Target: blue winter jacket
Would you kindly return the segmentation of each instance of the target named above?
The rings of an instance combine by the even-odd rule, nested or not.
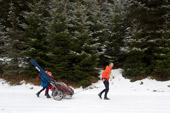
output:
[[[43,87],[47,87],[48,83],[48,81],[41,75],[40,74],[41,82],[41,86]]]

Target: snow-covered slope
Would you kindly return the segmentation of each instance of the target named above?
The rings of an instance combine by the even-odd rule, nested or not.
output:
[[[112,70],[112,74],[115,78],[110,82],[110,86],[109,97],[112,99],[108,101],[106,100],[101,100],[97,95],[104,87],[102,82],[100,81],[96,83],[85,89],[79,88],[75,90],[75,94],[72,99],[64,99],[61,101],[56,101],[52,99],[46,99],[43,92],[38,99],[34,94],[42,88],[40,86],[36,86],[29,84],[25,84],[18,86],[9,86],[4,80],[0,80],[0,113],[69,113],[67,112],[76,113],[170,113],[170,87],[167,86],[170,85],[170,81],[164,82],[160,82],[153,80],[147,79],[131,83],[128,79],[124,79],[121,74],[121,68],[116,70]],[[144,85],[140,85],[142,81]]]
[[[163,82],[150,79],[151,78],[148,78],[134,82],[130,82],[130,80],[129,79],[125,79],[122,75],[121,72],[122,74],[122,69],[115,69],[117,70],[112,70],[111,75],[112,77],[113,75],[114,79],[110,81],[110,90],[114,92],[113,93],[130,92],[134,93],[136,92],[138,93],[143,92],[147,93],[145,92],[169,92],[170,94],[170,86],[168,88],[168,84],[169,86],[170,84],[170,81]],[[104,86],[103,85],[101,81],[98,81],[100,82],[94,84],[91,86],[89,87],[96,87],[100,88]]]

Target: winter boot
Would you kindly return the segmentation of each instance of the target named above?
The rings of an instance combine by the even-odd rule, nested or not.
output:
[[[51,98],[48,93],[47,95],[46,93],[47,98]]]
[[[36,92],[37,97],[39,97],[40,93],[39,91],[37,94]]]
[[[106,100],[110,100],[111,99],[107,97],[103,98]]]
[[[102,98],[102,94],[100,92],[98,95],[101,100]]]

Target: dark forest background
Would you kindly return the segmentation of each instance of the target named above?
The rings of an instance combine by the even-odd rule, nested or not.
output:
[[[11,83],[18,84],[20,80],[26,80],[29,82],[35,82],[38,73],[29,62],[29,58],[34,58],[42,67],[47,69],[52,72],[56,80],[63,81],[70,84],[81,85],[85,87],[98,80],[99,72],[101,67],[103,68],[107,65],[109,61],[113,61],[115,64],[115,68],[123,68],[123,76],[132,80],[132,81],[144,78],[148,76],[157,80],[170,80],[170,0],[0,0],[0,77],[9,80]]]

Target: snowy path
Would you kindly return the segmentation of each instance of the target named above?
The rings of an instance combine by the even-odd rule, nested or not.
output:
[[[38,99],[35,94],[42,87],[35,86],[28,84],[24,84],[20,86],[9,86],[7,83],[3,84],[3,80],[0,80],[0,113],[70,113],[68,112],[75,113],[170,113],[170,88],[166,86],[170,83],[170,82],[157,82],[150,80],[143,80],[144,85],[139,85],[140,81],[139,82],[131,83],[124,79],[119,76],[114,79],[111,83],[110,89],[109,96],[112,99],[108,101],[106,100],[102,100],[96,95],[103,89],[103,85],[101,81],[92,85],[92,89],[75,89],[76,94],[74,95],[72,99],[64,99],[61,101],[56,101],[52,99],[46,99],[43,92]],[[120,73],[114,72],[115,75]],[[153,92],[153,90],[157,90],[157,92]],[[154,86],[153,83],[151,83],[154,82]],[[113,86],[112,84],[113,81]],[[29,89],[32,88],[34,89]]]
[[[105,113],[103,112],[110,113],[170,113],[170,95],[165,93],[161,93],[139,94],[111,94],[109,95],[111,99],[110,101],[102,100],[101,100],[97,97],[95,92],[85,91],[87,92],[82,92],[76,95],[71,99],[64,99],[61,101],[55,101],[52,99],[46,99],[43,94],[40,98],[35,97],[35,91],[19,91],[19,90],[14,92],[12,91],[6,91],[0,92],[0,113],[48,113],[46,112],[53,113],[66,113],[70,112],[75,113]]]

